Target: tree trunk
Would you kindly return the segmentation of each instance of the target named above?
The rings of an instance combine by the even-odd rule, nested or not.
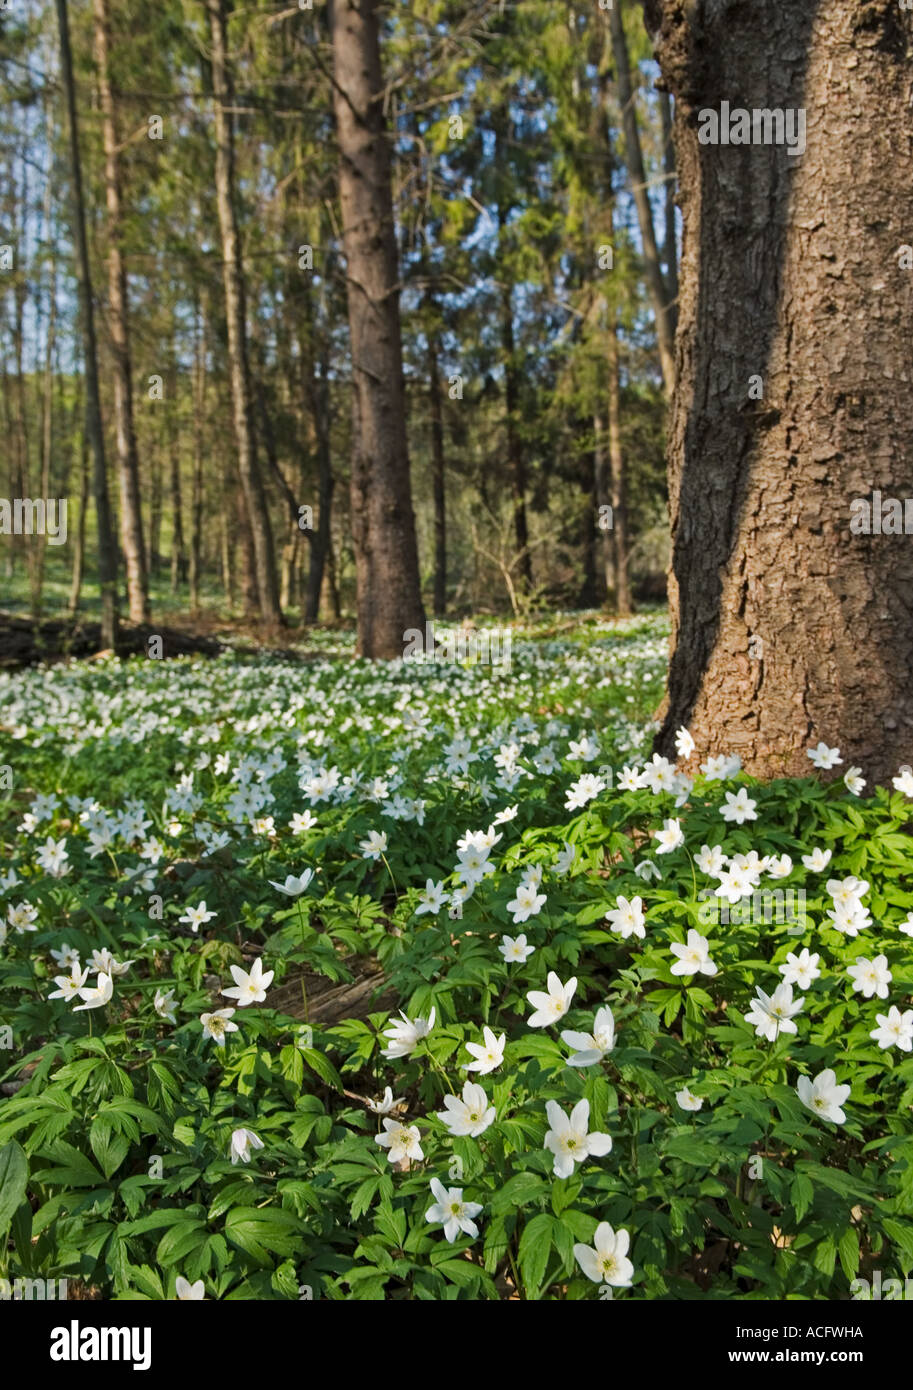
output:
[[[95,53],[101,113],[105,164],[108,258],[108,326],[112,353],[115,430],[120,493],[121,541],[125,559],[129,615],[132,622],[142,624],[150,620],[148,581],[143,534],[138,457],[134,422],[127,277],[122,251],[122,212],[117,130],[109,69],[109,24],[106,0],[93,0]]]
[[[823,740],[872,780],[882,780],[913,759],[913,551],[906,540],[851,531],[853,499],[902,498],[910,491],[909,447],[913,432],[909,326],[913,318],[913,276],[897,262],[913,226],[913,134],[909,118],[909,52],[913,37],[913,14],[886,0],[844,0],[682,7],[680,0],[654,0],[646,7],[665,81],[676,96],[675,135],[685,233],[680,275],[679,382],[672,410],[669,455],[673,556],[670,582],[673,646],[667,706],[657,745],[668,754],[679,725],[690,727],[700,756],[733,751],[755,775],[808,774],[807,748]],[[696,117],[737,94],[741,108],[766,111],[806,110],[808,149],[798,156],[785,145],[700,144]]]
[[[172,526],[170,568],[170,589],[173,596],[178,593],[180,585],[186,578],[187,563],[184,538],[181,477],[180,470],[180,436],[175,418],[171,415],[169,424],[170,483]]]
[[[101,597],[101,648],[114,648],[117,634],[117,551],[113,532],[107,478],[99,390],[93,295],[88,251],[71,49],[70,44],[67,0],[56,0],[60,47],[60,71],[67,111],[72,198],[72,233],[74,240],[82,326],[86,383],[87,431],[93,454],[93,486],[97,519],[99,570]]]
[[[608,16],[624,136],[625,158],[637,213],[642,245],[645,275],[656,324],[657,341],[666,396],[671,396],[675,380],[674,332],[669,306],[669,293],[663,278],[643,160],[622,10],[622,0],[616,0]]]
[[[673,131],[672,100],[668,92],[660,91],[659,98],[663,147],[663,166],[665,179],[664,198],[664,231],[663,256],[665,263],[665,277],[670,325],[673,336],[677,328],[678,260],[676,225],[676,170]]]
[[[212,41],[212,78],[215,101],[216,153],[216,192],[223,258],[223,276],[234,428],[240,478],[247,510],[248,526],[254,554],[260,617],[272,627],[282,625],[276,563],[268,507],[256,455],[247,341],[244,274],[235,202],[234,138],[231,111],[232,95],[227,59],[227,33],[225,0],[206,0]]]
[[[347,291],[353,377],[353,451],[351,485],[352,533],[356,560],[358,651],[361,655],[388,659],[403,655],[405,630],[424,628],[407,444],[397,257],[391,182],[391,155],[384,128],[377,0],[332,0],[331,17],[334,71],[334,100],[339,158],[339,188],[347,271]]]
[[[444,439],[440,372],[438,362],[440,351],[440,340],[435,332],[429,331],[427,352],[431,430],[431,446],[433,489],[435,549],[433,610],[436,616],[445,616],[447,603],[446,497]]]
[[[205,314],[198,303],[196,319],[193,383],[194,422],[193,433],[193,467],[191,505],[191,530],[189,564],[190,607],[192,616],[197,617],[200,607],[200,589],[202,562],[203,461],[203,427],[205,415],[206,378],[205,365],[205,339],[206,323]]]
[[[69,614],[74,615],[78,612],[80,604],[85,552],[85,539],[89,489],[88,444],[87,431],[83,427],[79,432],[80,485],[79,510],[75,540],[68,608]]]
[[[610,321],[608,327],[608,389],[607,393],[608,413],[608,440],[610,496],[612,524],[611,530],[615,603],[618,616],[629,616],[632,611],[628,566],[627,517],[624,454],[621,433],[621,410],[617,316],[613,307],[609,309]]]

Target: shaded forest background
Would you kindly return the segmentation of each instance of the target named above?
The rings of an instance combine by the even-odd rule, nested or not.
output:
[[[67,545],[14,534],[1,540],[2,606],[30,615],[99,610],[98,466],[87,399],[85,310],[80,310],[72,138],[67,122],[67,79],[72,75],[89,277],[95,314],[102,445],[121,612],[137,621],[165,613],[262,619],[249,492],[239,471],[239,408],[246,410],[251,457],[283,615],[291,623],[345,620],[356,608],[349,484],[353,451],[352,372],[330,25],[325,7],[168,0],[152,8],[132,0],[60,0],[0,10],[0,371],[3,488],[8,498],[69,498]],[[380,10],[383,114],[390,146],[408,446],[423,603],[429,615],[527,614],[538,608],[603,605],[616,613],[664,597],[668,550],[663,428],[675,317],[677,236],[670,100],[660,91],[639,6],[566,0],[462,3],[416,0]],[[225,271],[234,261],[241,319]]]

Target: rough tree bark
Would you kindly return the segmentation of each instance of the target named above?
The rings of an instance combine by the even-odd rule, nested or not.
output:
[[[358,650],[361,655],[388,659],[403,655],[405,630],[424,628],[407,446],[396,242],[391,188],[391,155],[384,128],[383,89],[379,42],[378,0],[334,0],[330,8],[334,77],[334,105],[340,163],[339,188],[347,271],[347,292],[353,375],[353,452],[351,482],[351,519],[356,561]]]
[[[148,581],[143,533],[138,457],[134,422],[127,277],[122,250],[123,223],[117,127],[110,75],[108,0],[93,0],[95,55],[103,137],[107,220],[108,302],[108,329],[112,356],[115,433],[120,495],[121,540],[125,561],[129,615],[132,622],[142,624],[150,620]]]
[[[656,744],[669,754],[679,725],[691,728],[701,757],[729,750],[755,775],[804,774],[811,769],[805,750],[823,739],[878,782],[913,758],[913,544],[907,536],[851,533],[852,499],[909,494],[909,451],[913,430],[909,325],[913,317],[913,277],[897,251],[913,239],[913,132],[909,103],[913,15],[890,0],[757,0],[750,6],[726,0],[647,0],[646,13],[665,81],[676,97],[675,134],[684,225],[677,346],[678,383],[670,423],[669,470],[673,549],[670,583],[673,647],[666,712]],[[805,108],[806,153],[791,156],[784,145],[700,144],[699,113],[725,101],[749,110]]]
[[[227,32],[225,0],[205,0],[210,20],[212,79],[215,101],[216,158],[215,180],[223,259],[223,274],[233,418],[240,478],[245,502],[255,565],[259,610],[262,620],[270,626],[280,626],[283,620],[279,601],[278,578],[269,513],[256,453],[247,340],[244,273],[235,202],[234,136],[231,111],[232,93],[227,54]]]
[[[67,114],[72,206],[72,233],[75,245],[86,384],[86,427],[93,454],[93,488],[96,507],[99,581],[101,594],[101,644],[104,649],[114,648],[118,626],[117,599],[117,553],[112,524],[108,488],[99,390],[93,294],[88,249],[73,71],[67,0],[56,0],[56,5],[60,46],[60,69]]]

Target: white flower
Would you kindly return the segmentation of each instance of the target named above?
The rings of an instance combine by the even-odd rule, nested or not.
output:
[[[738,903],[743,898],[751,895],[757,886],[755,877],[746,870],[734,865],[727,870],[722,870],[718,873],[719,883],[714,892],[714,896],[725,899],[731,904]]]
[[[527,993],[526,998],[534,1007],[535,1011],[528,1020],[529,1027],[545,1027],[560,1020],[567,1013],[577,985],[577,978],[573,976],[567,984],[562,984],[556,972],[549,972],[547,979],[548,992],[534,990]]]
[[[234,1008],[226,1008],[210,1013],[205,1013],[199,1017],[203,1028],[203,1040],[212,1039],[219,1046],[224,1046],[226,1033],[237,1031],[239,1026],[230,1021],[236,1011]]]
[[[651,760],[645,767],[639,777],[639,786],[648,788],[656,795],[674,790],[676,782],[676,772],[674,766],[663,756],[654,754]]]
[[[621,1229],[616,1233],[608,1222],[602,1222],[596,1228],[593,1248],[580,1243],[574,1243],[574,1255],[586,1277],[595,1283],[604,1283],[613,1287],[626,1288],[631,1286],[634,1268],[627,1256],[630,1238],[628,1231]]]
[[[669,968],[672,974],[678,976],[690,976],[698,972],[712,976],[717,973],[717,967],[710,957],[707,939],[702,936],[694,929],[690,929],[687,934],[686,944],[671,943],[670,949],[679,959]]]
[[[97,977],[96,987],[81,987],[78,991],[79,995],[86,1002],[74,1008],[74,1012],[101,1007],[109,1002],[113,994],[113,978],[108,974],[100,972]]]
[[[173,990],[165,991],[157,989],[154,999],[154,1009],[157,1014],[172,1024],[176,1024],[176,1016],[175,1011],[176,1007]]]
[[[678,756],[683,759],[687,759],[694,751],[696,746],[694,740],[689,731],[685,727],[680,727],[675,736],[675,745]]]
[[[135,962],[131,960],[124,962],[117,962],[106,947],[99,950],[93,950],[90,963],[91,970],[95,973],[105,973],[114,978],[118,978],[126,974],[130,967]]]
[[[175,1299],[181,1301],[200,1301],[205,1299],[205,1286],[202,1278],[191,1284],[183,1276],[177,1275],[175,1283]]]
[[[415,910],[415,917],[428,913],[437,913],[444,905],[447,895],[445,891],[443,881],[436,882],[428,878],[424,889],[419,892],[419,904]]]
[[[726,857],[723,852],[722,847],[718,846],[710,847],[705,844],[695,857],[695,863],[701,871],[714,877],[718,876],[726,861]]]
[[[17,905],[10,905],[7,914],[8,923],[17,931],[21,932],[26,931],[33,932],[38,930],[34,924],[38,914],[38,908],[26,903],[21,903]]]
[[[387,1086],[381,1099],[367,1101],[368,1108],[374,1113],[382,1116],[390,1114],[392,1110],[402,1103],[402,1098],[394,1098],[391,1086]]]
[[[892,778],[892,783],[895,789],[903,792],[907,797],[913,797],[913,771],[909,766],[905,765],[900,768],[898,776]]]
[[[391,1164],[399,1163],[406,1159],[410,1160],[420,1160],[425,1157],[420,1143],[420,1134],[417,1126],[404,1124],[385,1117],[382,1122],[386,1133],[375,1136],[375,1143],[388,1150],[388,1158]]]
[[[691,1112],[697,1112],[703,1107],[703,1099],[696,1096],[685,1086],[675,1094],[676,1103],[684,1110]]]
[[[197,932],[200,926],[214,918],[218,914],[207,909],[205,899],[195,907],[188,906],[184,915],[178,919],[180,923],[189,924],[193,932]]]
[[[826,915],[830,918],[835,929],[848,936],[854,937],[871,924],[871,917],[868,908],[857,899],[853,899],[847,904],[835,904],[834,910],[829,910]]]
[[[820,958],[819,953],[811,954],[806,947],[798,955],[789,953],[784,964],[780,965],[779,970],[783,977],[784,983],[791,985],[796,984],[801,989],[808,989],[813,981],[821,976],[821,971],[817,968]]]
[[[306,867],[299,877],[289,874],[283,883],[270,880],[270,885],[283,894],[290,897],[297,897],[306,890],[314,876],[314,870]]]
[[[593,1034],[587,1034],[570,1030],[561,1031],[561,1040],[576,1050],[568,1060],[568,1065],[573,1066],[586,1067],[602,1061],[603,1057],[613,1049],[615,1038],[614,1017],[610,1006],[603,1006],[598,1010],[594,1020]]]
[[[887,1049],[895,1045],[904,1051],[913,1051],[913,1008],[902,1013],[897,1007],[892,1005],[887,1015],[876,1014],[877,1027],[868,1035],[877,1042],[880,1048]]]
[[[847,969],[847,973],[854,981],[853,988],[855,992],[861,992],[866,999],[875,995],[885,1000],[888,996],[888,985],[893,977],[884,954],[880,954],[871,960],[861,956]]]
[[[642,775],[638,769],[627,766],[624,766],[617,780],[617,784],[619,789],[627,791],[636,791],[642,787]]]
[[[677,817],[664,820],[662,829],[653,833],[653,837],[657,839],[659,843],[656,853],[661,854],[672,852],[684,843],[685,838]]]
[[[634,874],[645,881],[653,877],[658,880],[662,880],[662,871],[653,861],[646,859],[634,866]]]
[[[557,855],[554,866],[555,872],[559,875],[563,875],[567,873],[573,865],[575,861],[577,852],[576,847],[565,840],[563,850]]]
[[[264,1148],[264,1142],[252,1131],[246,1128],[240,1128],[233,1131],[231,1135],[230,1148],[231,1161],[233,1165],[239,1161],[250,1162],[252,1148],[259,1149]]]
[[[309,809],[302,813],[294,813],[292,819],[289,823],[289,827],[294,834],[300,834],[316,827],[318,823],[317,819]]]
[[[401,1010],[399,1015],[403,1022],[393,1021],[383,1034],[390,1042],[390,1046],[382,1051],[381,1055],[390,1060],[406,1056],[417,1047],[420,1041],[429,1034],[434,1025],[436,1010],[432,1006],[428,1019],[420,1018],[411,1021]]]
[[[546,895],[537,893],[535,883],[519,884],[514,898],[506,904],[507,910],[512,913],[514,925],[524,922],[532,916],[537,915],[546,901]]]
[[[616,908],[605,913],[605,919],[612,924],[611,931],[620,933],[623,939],[628,939],[632,934],[641,939],[645,938],[645,918],[642,908],[642,900],[641,896],[636,896],[630,901],[623,896],[619,895],[616,901]]]
[[[51,949],[50,954],[59,967],[73,972],[78,971],[80,964],[79,951],[63,942],[59,950]]]
[[[792,870],[793,866],[791,857],[785,853],[778,858],[775,855],[769,858],[767,872],[770,877],[774,879],[786,878]]]
[[[830,748],[822,740],[814,749],[807,749],[807,755],[815,768],[828,770],[841,763],[842,759],[837,748]]]
[[[470,1063],[463,1065],[462,1069],[478,1071],[480,1075],[490,1073],[499,1067],[503,1062],[506,1043],[506,1034],[502,1033],[499,1039],[490,1028],[486,1024],[483,1028],[483,1044],[465,1043],[466,1049],[475,1060]]]
[[[264,974],[262,958],[256,958],[249,973],[236,965],[231,965],[230,970],[236,986],[222,989],[221,993],[227,997],[235,997],[241,1007],[265,1000],[266,992],[274,977],[274,971],[269,971]]]
[[[802,856],[802,862],[804,867],[808,870],[814,872],[822,872],[827,866],[832,856],[832,852],[830,849],[824,850],[817,846],[812,849],[810,854]]]
[[[553,1171],[556,1177],[565,1178],[572,1176],[575,1163],[580,1163],[588,1157],[600,1157],[608,1154],[613,1146],[609,1134],[597,1132],[588,1135],[589,1101],[583,1099],[575,1105],[569,1117],[555,1100],[547,1101],[546,1108],[550,1128],[545,1137],[544,1147],[554,1154]]]
[[[848,769],[843,778],[844,783],[850,793],[857,796],[860,795],[865,786],[865,780],[861,775],[862,768],[853,766]]]
[[[462,1098],[449,1094],[444,1097],[445,1110],[436,1115],[449,1130],[452,1136],[479,1137],[496,1119],[496,1110],[494,1106],[489,1106],[484,1088],[479,1084],[466,1080],[462,1092]]]
[[[898,924],[898,928],[904,935],[913,936],[913,912],[909,912],[905,920]]]
[[[836,1085],[835,1072],[831,1069],[825,1069],[813,1080],[805,1075],[798,1078],[797,1091],[800,1099],[805,1106],[824,1118],[839,1124],[845,1123],[845,1114],[841,1108],[850,1093],[851,1087],[847,1085]]]
[[[508,823],[515,819],[518,813],[518,804],[514,804],[497,813],[494,818],[494,824],[503,824]]]
[[[756,1034],[773,1043],[781,1033],[797,1033],[797,1026],[792,1021],[793,1016],[802,1011],[805,1001],[801,999],[794,1001],[791,983],[780,983],[770,997],[756,985],[757,998],[752,1000],[750,1009],[745,1015],[746,1022],[754,1025]]]
[[[833,879],[827,881],[826,887],[837,908],[851,908],[860,901],[862,897],[869,889],[869,882],[850,876],[841,880]]]
[[[569,810],[581,808],[596,797],[605,789],[605,784],[601,778],[593,774],[586,773],[572,783],[566,794],[565,808]]]
[[[720,807],[720,814],[725,821],[741,825],[746,821],[752,821],[757,819],[757,802],[749,797],[746,788],[742,787],[735,793],[726,791],[725,796],[726,805]]]
[[[68,1002],[80,994],[89,972],[88,967],[80,970],[78,959],[69,976],[55,976],[55,983],[60,987],[48,995],[48,999],[61,998]]]
[[[358,844],[364,858],[378,861],[389,846],[386,832],[370,831],[366,839]]]
[[[528,944],[525,934],[520,934],[515,939],[505,934],[500,943],[498,949],[506,963],[516,962],[523,963],[533,954],[536,948]]]
[[[478,1228],[473,1219],[483,1210],[482,1204],[463,1201],[463,1189],[457,1188],[445,1189],[439,1181],[433,1178],[430,1182],[432,1193],[436,1200],[434,1205],[426,1211],[426,1221],[433,1223],[443,1223],[443,1233],[448,1243],[453,1243],[461,1232],[475,1239],[479,1233]]]

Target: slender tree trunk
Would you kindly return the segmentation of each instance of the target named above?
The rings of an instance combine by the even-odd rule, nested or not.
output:
[[[642,244],[645,275],[656,324],[657,341],[666,396],[671,396],[675,381],[674,329],[669,306],[669,292],[664,282],[647,187],[646,175],[641,146],[621,0],[616,0],[608,15],[600,11],[609,24],[624,137],[626,163],[637,213]]]
[[[173,415],[169,423],[170,482],[172,526],[170,566],[170,589],[173,596],[178,593],[180,584],[186,579],[187,564],[184,537],[181,476],[180,469],[180,435]]]
[[[74,239],[83,335],[87,402],[87,430],[93,453],[93,486],[97,519],[99,570],[102,609],[101,642],[103,648],[113,648],[117,634],[117,553],[112,524],[107,478],[99,390],[93,296],[86,230],[75,94],[69,32],[67,0],[56,0],[60,47],[60,70],[67,111],[72,193],[72,233]]]
[[[437,333],[428,331],[428,368],[431,433],[435,550],[433,610],[436,616],[444,616],[447,605],[447,561],[445,461],[441,382],[439,366],[440,342]]]
[[[84,566],[86,527],[89,491],[88,439],[85,428],[79,430],[80,484],[79,509],[71,575],[71,584],[68,603],[68,612],[74,616],[79,610]]]
[[[628,616],[632,612],[628,565],[625,465],[621,431],[621,407],[617,318],[614,309],[610,309],[608,341],[608,389],[607,394],[610,497],[612,524],[611,532],[615,604],[618,616]]]
[[[823,740],[871,781],[882,781],[913,759],[913,550],[902,536],[860,532],[873,492],[900,500],[910,493],[909,449],[913,433],[913,393],[909,390],[913,276],[897,255],[913,229],[913,141],[909,97],[913,12],[886,3],[804,0],[693,8],[668,0],[647,7],[664,77],[676,98],[675,133],[685,234],[680,276],[679,382],[673,405],[668,453],[673,547],[670,589],[674,638],[667,705],[657,747],[668,753],[679,725],[690,727],[700,759],[723,751],[739,754],[751,774],[802,775],[811,771],[806,749]],[[806,136],[781,144],[699,143],[699,111],[719,109],[737,93],[741,109],[806,113]]]
[[[388,659],[403,655],[405,631],[424,628],[407,444],[397,257],[391,182],[391,154],[384,127],[377,0],[333,0],[330,8],[334,74],[334,104],[339,154],[339,187],[347,271],[347,290],[353,376],[353,452],[351,482],[352,535],[355,547],[359,654]]]
[[[56,261],[52,261],[49,288],[48,321],[45,344],[45,359],[42,392],[42,410],[40,488],[40,496],[46,500],[50,497],[51,462],[53,446],[54,392],[54,358],[56,335],[56,304],[57,290]],[[41,616],[47,540],[38,537],[32,592],[32,614],[35,619]],[[45,227],[49,232],[50,210],[49,199],[46,205]],[[51,180],[47,184],[50,191]]]
[[[129,615],[132,622],[142,624],[150,620],[148,581],[143,533],[138,457],[134,422],[127,277],[121,246],[123,233],[117,127],[109,71],[109,24],[106,0],[93,0],[95,52],[104,144],[108,255],[108,325],[112,354],[116,448],[120,489],[121,541],[125,559]]]
[[[207,0],[212,46],[212,78],[215,97],[216,155],[216,192],[223,256],[223,275],[234,427],[239,471],[248,517],[248,529],[254,553],[259,609],[262,620],[272,627],[283,623],[279,600],[277,571],[268,507],[256,455],[246,325],[245,288],[241,248],[235,204],[234,139],[232,117],[229,111],[232,99],[227,57],[227,33],[225,0]]]
[[[198,305],[196,323],[193,386],[194,419],[193,436],[193,469],[191,503],[191,531],[189,565],[190,608],[192,616],[197,616],[200,608],[200,594],[202,550],[203,474],[203,434],[206,402],[205,341],[206,322],[204,310]]]
[[[671,96],[665,91],[659,91],[659,98],[664,159],[663,163],[665,179],[664,200],[664,231],[663,256],[665,263],[665,279],[667,290],[670,322],[673,336],[677,327],[678,261],[676,226],[676,169]]]

